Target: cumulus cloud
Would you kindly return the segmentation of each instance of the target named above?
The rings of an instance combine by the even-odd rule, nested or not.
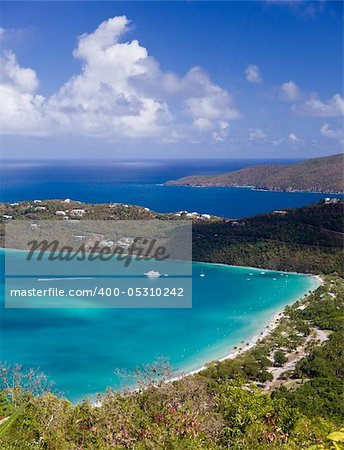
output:
[[[162,71],[158,63],[137,40],[123,41],[123,36],[130,30],[130,22],[124,15],[104,21],[94,32],[81,35],[73,54],[83,64],[80,73],[72,77],[55,93],[48,98],[35,94],[38,84],[36,73],[31,69],[21,68],[12,53],[5,54],[3,69],[1,75],[1,96],[5,101],[0,120],[1,129],[8,133],[71,133],[89,136],[99,136],[115,138],[148,138],[173,142],[180,140],[211,139],[218,142],[226,138],[229,128],[229,121],[240,117],[240,112],[235,108],[231,95],[224,89],[212,82],[207,74],[200,68],[191,68],[182,78],[173,73]]]
[[[314,93],[303,103],[295,106],[294,109],[298,114],[317,117],[331,117],[340,116],[344,115],[344,98],[339,94],[335,94],[333,97],[326,101],[322,101],[319,97],[317,93]]]
[[[7,133],[17,132],[22,133],[40,134],[44,133],[43,123],[42,108],[45,100],[43,96],[34,94],[38,86],[38,79],[35,71],[29,68],[20,67],[15,56],[12,52],[8,51],[4,55],[0,60],[0,97],[2,106],[0,109],[0,125],[2,132]]]
[[[332,129],[328,123],[324,123],[321,127],[321,134],[331,139],[337,140],[341,145],[344,145],[344,133],[343,129],[335,129],[337,130]]]
[[[300,143],[301,141],[301,139],[294,133],[290,133],[289,136],[290,141],[294,143]]]
[[[266,138],[266,135],[261,129],[257,128],[250,128],[249,131],[249,140],[252,141],[262,140],[262,139]]]
[[[247,81],[251,83],[255,83],[257,84],[261,83],[262,79],[261,80],[260,70],[258,66],[256,65],[250,65],[245,69],[246,79]]]
[[[300,97],[301,94],[298,85],[292,81],[288,81],[288,82],[283,83],[280,88],[282,98],[287,101],[297,101]]]

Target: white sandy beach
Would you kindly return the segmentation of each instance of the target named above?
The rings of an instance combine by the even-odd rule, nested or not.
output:
[[[206,369],[208,364],[218,361],[222,362],[229,359],[233,359],[239,355],[244,353],[251,349],[256,345],[258,341],[264,338],[270,334],[279,324],[280,319],[284,318],[284,312],[285,306],[274,313],[266,325],[256,334],[251,338],[245,341],[249,344],[244,346],[242,343],[234,346],[240,348],[238,347],[242,346],[240,350],[231,351],[231,352],[222,357],[211,360],[207,362],[207,363],[196,369],[174,377],[166,382],[171,382],[176,381],[190,375],[196,374]],[[324,283],[324,281],[320,275],[310,275],[317,280],[319,284],[312,289],[314,290]],[[275,271],[264,269],[260,269],[252,267],[243,266],[229,266],[231,267],[238,267],[258,270],[266,272],[273,272]],[[303,298],[299,297],[289,303],[292,305]],[[220,265],[229,267],[225,264],[220,264],[214,263],[214,265]],[[295,273],[297,272],[281,272],[284,273]]]

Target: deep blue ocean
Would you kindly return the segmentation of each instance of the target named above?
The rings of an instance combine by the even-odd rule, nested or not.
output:
[[[109,386],[120,387],[121,381],[115,374],[116,369],[131,371],[143,364],[149,364],[161,356],[169,359],[173,370],[177,374],[198,368],[207,362],[230,353],[234,345],[245,346],[248,340],[264,329],[272,314],[316,287],[317,282],[314,277],[244,268],[193,263],[193,309],[90,309],[86,308],[52,309],[9,309],[4,307],[4,279],[0,285],[1,302],[0,315],[0,354],[2,362],[38,368],[55,381],[57,389],[76,402],[86,395],[92,396]],[[2,164],[1,201],[12,202],[23,200],[69,198],[86,202],[123,202],[145,206],[160,212],[183,210],[195,211],[229,217],[244,217],[280,208],[295,207],[315,202],[326,196],[321,194],[265,192],[244,188],[194,188],[161,186],[167,180],[193,174],[213,174],[236,169],[261,161],[204,161],[198,161],[42,162],[7,162]],[[3,267],[5,252],[0,251],[0,263]],[[202,271],[206,276],[200,277]]]
[[[165,181],[189,175],[210,175],[239,169],[248,165],[271,162],[290,163],[290,160],[182,160],[176,161],[157,160],[153,161],[49,161],[7,161],[2,163],[1,178],[1,201],[9,202],[38,199],[58,199],[69,198],[89,203],[120,202],[144,206],[159,212],[169,212],[181,210],[195,211],[233,218],[249,216],[277,209],[300,206],[318,201],[327,196],[323,194],[298,192],[293,193],[257,191],[249,188],[196,188],[162,185]]]

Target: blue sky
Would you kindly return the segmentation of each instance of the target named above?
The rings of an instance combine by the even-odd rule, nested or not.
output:
[[[344,102],[342,95],[342,23],[343,9],[342,2],[302,1],[271,1],[259,2],[3,2],[1,8],[1,65],[0,82],[2,153],[4,158],[210,158],[289,158],[326,155],[342,151],[344,139],[343,126]]]

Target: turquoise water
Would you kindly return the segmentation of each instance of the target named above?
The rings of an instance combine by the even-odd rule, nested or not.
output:
[[[121,379],[113,372],[117,369],[131,371],[143,364],[148,364],[160,357],[169,358],[172,369],[178,374],[199,368],[208,361],[222,357],[231,352],[234,345],[247,340],[264,329],[273,313],[292,302],[317,285],[315,278],[310,276],[267,271],[263,272],[256,269],[198,263],[193,263],[193,309],[6,309],[1,304],[1,360],[12,364],[19,363],[27,367],[38,367],[54,380],[57,388],[73,401],[77,401],[86,395],[91,396],[98,392],[104,391],[107,386],[121,387]],[[202,270],[206,274],[203,278],[199,276]]]

